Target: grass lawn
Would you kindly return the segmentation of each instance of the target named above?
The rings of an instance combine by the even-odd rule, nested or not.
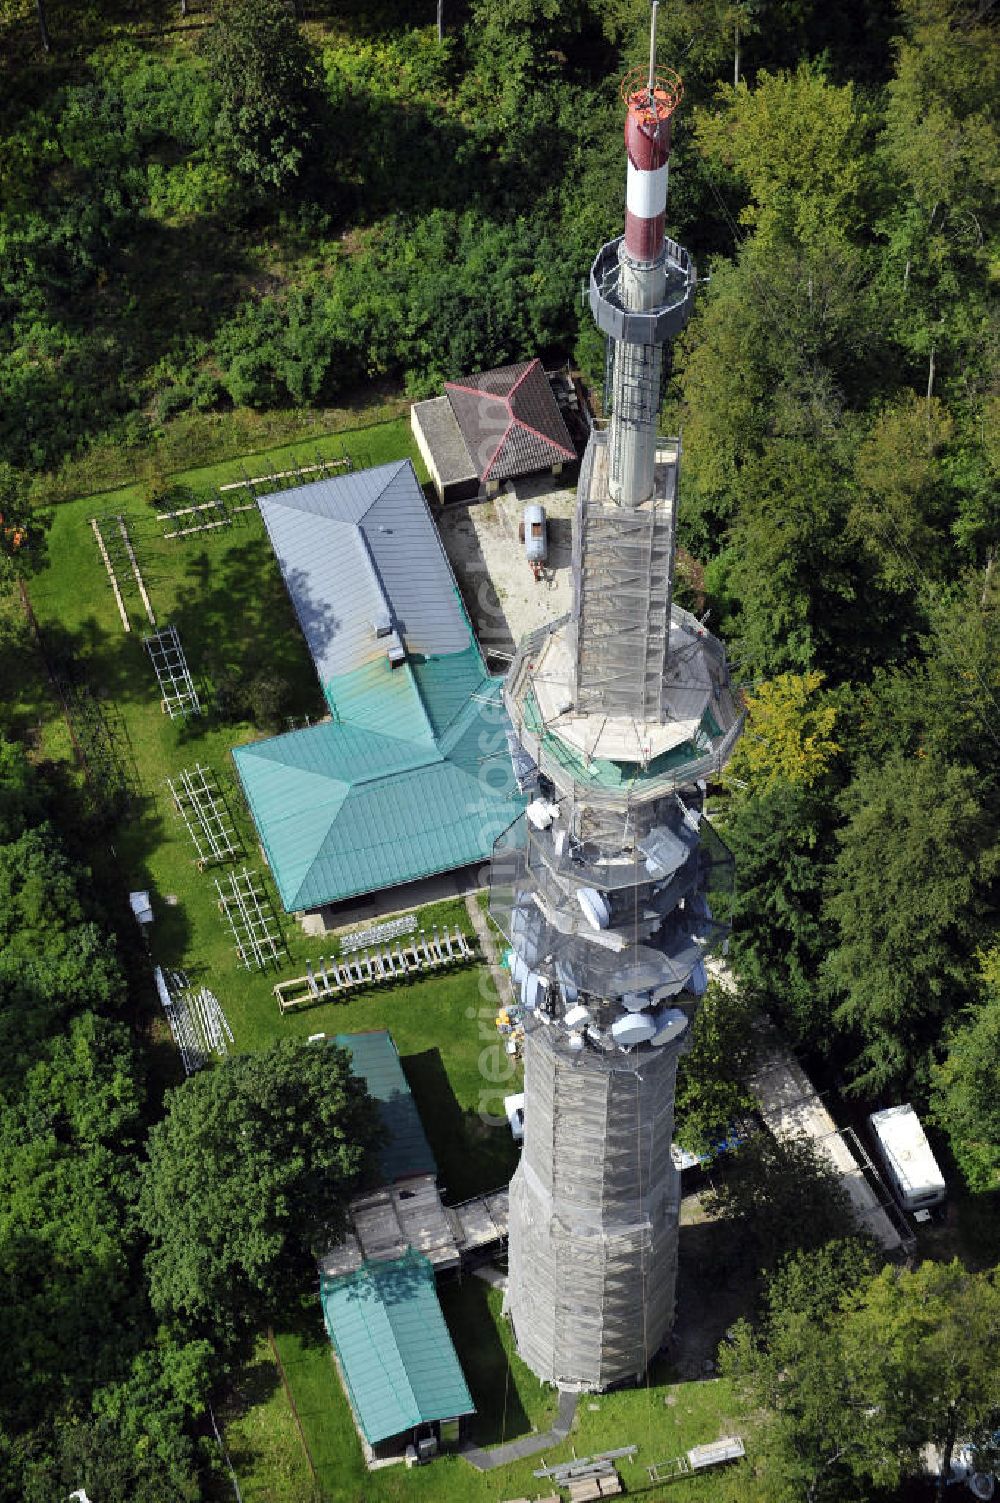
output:
[[[315,1484],[269,1342],[261,1338],[251,1360],[242,1369],[226,1409],[216,1416],[224,1431],[227,1450],[245,1503],[312,1503],[323,1495]]]
[[[325,1503],[494,1503],[503,1499],[541,1496],[548,1488],[533,1475],[534,1468],[635,1443],[637,1456],[620,1464],[629,1495],[642,1492],[651,1499],[669,1498],[676,1487],[652,1486],[645,1468],[726,1433],[746,1431],[734,1414],[730,1386],[719,1380],[672,1385],[667,1369],[654,1370],[648,1386],[606,1395],[581,1396],[571,1437],[562,1447],[483,1475],[458,1455],[444,1455],[428,1466],[410,1472],[399,1466],[367,1472],[316,1301],[305,1304],[295,1327],[275,1337]],[[476,1442],[488,1446],[548,1426],[555,1413],[555,1395],[541,1386],[512,1350],[509,1329],[500,1317],[500,1295],[474,1278],[440,1285],[441,1300],[477,1410],[469,1431]],[[745,1470],[733,1469],[683,1480],[684,1498],[701,1503],[738,1503],[744,1495]],[[273,1425],[272,1407],[280,1401],[272,1392],[260,1406],[265,1437]]]

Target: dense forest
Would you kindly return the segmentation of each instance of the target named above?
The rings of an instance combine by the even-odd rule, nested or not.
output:
[[[996,1264],[1000,1219],[1000,341],[996,286],[1000,261],[1000,42],[990,0],[672,0],[661,19],[659,53],[686,81],[671,161],[668,227],[699,263],[697,308],[664,381],[663,427],[683,435],[681,538],[685,597],[726,641],[749,708],[748,730],[714,806],[737,865],[730,961],[741,985],[737,1004],[711,994],[680,1101],[694,1143],[744,1105],[739,1043],[759,1008],[858,1110],[910,1099],[931,1123],[963,1200],[972,1261]],[[599,402],[604,353],[579,296],[595,249],[622,226],[621,74],[647,47],[647,0],[444,0],[440,35],[432,4],[317,0],[296,12],[277,0],[87,6],[80,0],[0,0],[0,561],[7,584],[44,547],[45,509],[94,458],[119,480],[143,473],[168,435],[218,435],[244,409],[280,414],[433,392],[445,376],[535,355],[582,370]],[[302,1050],[237,1061],[164,1097],[127,983],[129,957],[87,866],[87,823],[55,769],[40,764],[8,718],[0,751],[0,1498],[60,1497],[96,1456],[107,1483],[98,1501],[197,1497],[216,1454],[205,1443],[204,1405],[279,1272],[304,1267],[315,1226],[272,1225],[260,1185],[240,1182],[215,1123],[295,1094],[314,1135],[342,1123],[341,1147],[268,1189],[287,1206],[324,1184],[335,1216],[373,1130],[345,1075],[332,1103]],[[895,1284],[855,1246],[774,1272],[759,1331],[740,1330],[728,1361],[754,1403],[775,1408],[774,1457],[790,1498],[884,1497],[920,1447],[901,1413],[895,1469],[856,1436],[827,1432],[814,1398],[879,1364],[881,1394],[932,1395],[945,1348],[924,1332],[919,1374],[892,1369],[884,1334],[916,1330],[914,1310],[935,1308],[957,1351],[965,1318],[993,1331],[997,1285],[950,1264]],[[218,1160],[207,1221],[182,1222],[172,1185],[190,1153]],[[225,1241],[236,1186],[262,1218],[251,1250]],[[977,1347],[962,1381],[999,1400],[989,1359]],[[3,624],[6,683],[22,639]],[[993,1411],[957,1410],[981,1430]],[[830,1293],[820,1317],[809,1283]]]

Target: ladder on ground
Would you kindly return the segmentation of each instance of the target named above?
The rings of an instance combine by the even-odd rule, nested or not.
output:
[[[714,1442],[694,1447],[681,1455],[659,1463],[648,1465],[647,1470],[651,1483],[665,1482],[712,1467],[739,1460],[745,1458],[745,1448],[741,1437],[727,1436]]]

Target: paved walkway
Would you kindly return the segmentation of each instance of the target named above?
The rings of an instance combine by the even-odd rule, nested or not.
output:
[[[465,905],[480,944],[482,954],[489,967],[493,978],[497,996],[497,1005],[509,1005],[513,998],[512,985],[510,975],[506,968],[500,965],[495,933],[482,909],[476,893],[470,893],[465,896]]]
[[[560,1390],[557,1417],[551,1429],[540,1434],[529,1435],[493,1448],[488,1451],[473,1445],[465,1445],[460,1453],[476,1470],[487,1471],[517,1461],[525,1459],[542,1451],[559,1446],[567,1439],[571,1429],[578,1400],[578,1393]]]

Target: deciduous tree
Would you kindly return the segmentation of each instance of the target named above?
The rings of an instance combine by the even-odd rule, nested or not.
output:
[[[805,674],[786,673],[758,685],[744,696],[748,722],[725,776],[740,798],[766,796],[776,784],[783,782],[800,787],[811,787],[826,775],[841,749],[834,736],[838,711],[835,703],[821,695],[825,675],[814,670]]]
[[[711,981],[695,1018],[692,1049],[680,1061],[676,1094],[677,1140],[688,1150],[701,1154],[710,1153],[719,1136],[754,1108],[744,1082],[752,1055],[754,1009],[742,993]]]
[[[154,1308],[200,1330],[224,1332],[241,1329],[275,1307],[307,1274],[311,1258],[338,1238],[343,1229],[346,1200],[378,1131],[374,1108],[362,1084],[351,1073],[345,1051],[285,1040],[258,1054],[231,1056],[216,1068],[193,1077],[167,1095],[165,1118],[152,1128],[140,1199],[140,1218],[151,1243],[147,1265]]]
[[[842,1234],[851,1217],[850,1205],[837,1174],[806,1139],[776,1140],[768,1131],[759,1131],[726,1161],[726,1169],[707,1196],[707,1207],[731,1227],[733,1256],[748,1259],[754,1269],[772,1270],[784,1257],[798,1250],[815,1248]]]
[[[996,1270],[980,1274],[969,1273],[957,1259],[948,1264],[925,1262],[912,1271],[888,1267],[857,1297],[847,1311],[844,1329],[844,1368],[870,1397],[887,1454],[895,1460],[896,1478],[887,1466],[879,1480],[895,1481],[899,1474],[920,1469],[925,1446],[932,1445],[942,1456],[935,1495],[942,1498],[956,1443],[962,1440],[996,1455],[991,1439],[1000,1405],[1000,1366],[995,1359],[1000,1336],[1000,1280]]]
[[[210,72],[220,92],[220,109],[216,127],[225,151],[241,176],[264,193],[282,189],[301,176],[323,112],[325,98],[319,57],[282,0],[224,0],[204,41]]]
[[[861,226],[864,171],[861,147],[864,123],[851,86],[831,86],[817,68],[803,61],[793,73],[770,74],[762,69],[752,90],[744,83],[718,90],[720,109],[700,112],[695,126],[699,146],[710,162],[731,170],[750,191],[750,202],[741,212],[741,221],[753,227],[762,248],[783,241],[815,246],[849,237]]]

